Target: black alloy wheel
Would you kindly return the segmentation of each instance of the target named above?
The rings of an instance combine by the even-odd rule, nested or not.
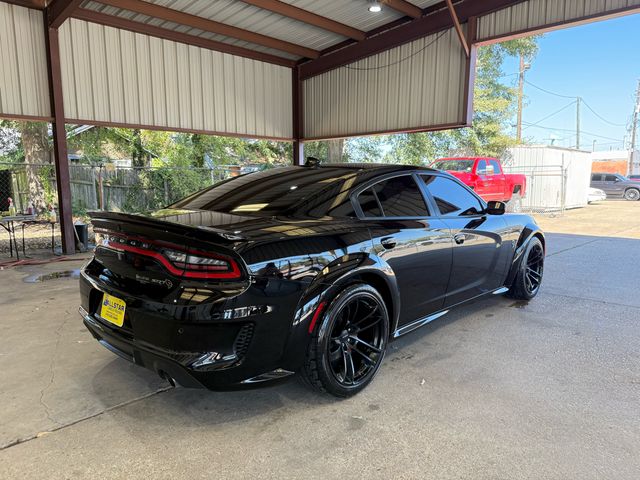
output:
[[[635,188],[630,188],[626,190],[624,194],[624,198],[629,201],[638,201],[640,198],[640,190],[639,190]]]
[[[525,251],[513,284],[509,291],[509,295],[514,298],[526,300],[530,300],[538,294],[543,279],[545,254],[543,245],[538,237],[533,237],[529,242]]]
[[[388,312],[382,297],[373,287],[363,284],[353,284],[339,293],[324,313],[320,322],[316,326],[310,343],[303,373],[307,381],[315,388],[339,397],[346,397],[356,394],[369,384],[377,372],[384,357],[389,336],[389,323]]]

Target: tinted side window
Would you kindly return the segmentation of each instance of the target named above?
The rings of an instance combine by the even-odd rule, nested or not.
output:
[[[614,175],[605,175],[605,177],[604,181],[609,182],[615,182],[617,179],[618,178]]]
[[[591,179],[591,181],[601,181],[602,179],[602,175],[598,174],[592,174]]]
[[[358,200],[365,216],[370,217],[380,216],[389,217],[424,217],[429,215],[424,199],[420,190],[412,176],[408,175],[404,175],[383,181],[364,191],[359,195]],[[380,215],[380,208],[383,210]]]
[[[368,188],[359,194],[358,201],[365,217],[382,217],[382,212],[378,200],[372,188]]]
[[[477,175],[486,175],[487,173],[487,164],[485,160],[480,160],[477,165],[476,172]]]
[[[424,175],[422,177],[435,201],[442,215],[454,215],[461,216],[478,214],[484,209],[479,200],[470,192],[456,182],[448,178],[437,176],[430,176]]]

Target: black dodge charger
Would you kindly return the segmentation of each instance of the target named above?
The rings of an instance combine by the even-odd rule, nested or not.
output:
[[[270,382],[298,373],[314,388],[342,397],[353,395],[371,383],[383,360],[388,342],[446,314],[453,307],[484,295],[507,293],[515,298],[531,299],[538,293],[543,273],[546,240],[532,217],[505,213],[502,202],[485,202],[452,176],[435,170],[405,166],[343,164],[322,166],[287,167],[236,177],[217,184],[164,209],[145,216],[103,212],[91,214],[98,242],[94,257],[81,272],[81,314],[87,328],[100,343],[114,353],[183,386],[228,389]]]

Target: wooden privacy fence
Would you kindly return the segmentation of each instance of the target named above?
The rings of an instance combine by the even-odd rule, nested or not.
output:
[[[88,210],[96,210],[100,209],[112,211],[139,212],[163,207],[216,182],[245,172],[238,166],[223,166],[212,168],[183,168],[171,167],[143,168],[79,165],[70,165],[70,181],[74,214],[80,214]],[[4,179],[2,187],[2,196],[12,196],[18,211],[26,210],[29,202],[34,196],[29,187],[27,169],[34,170],[40,179],[46,201],[55,203],[56,183],[54,165],[0,164],[0,179]]]

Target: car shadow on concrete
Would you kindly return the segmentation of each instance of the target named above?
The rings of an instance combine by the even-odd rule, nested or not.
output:
[[[132,419],[168,428],[172,425],[212,426],[245,421],[263,416],[267,424],[298,408],[310,408],[348,402],[360,402],[369,395],[369,389],[352,399],[342,400],[313,392],[295,377],[283,383],[256,389],[224,392],[179,388],[164,391],[142,401],[132,400],[122,412]],[[621,286],[613,280],[621,273],[638,266],[627,257],[640,258],[640,241],[636,239],[560,234],[549,234],[548,239],[548,258],[541,296],[545,293],[578,297],[583,294],[587,300],[631,298],[635,286]],[[504,315],[505,309],[527,309],[527,303],[502,296],[482,297],[454,310],[447,315],[390,343],[380,375],[396,375],[404,360],[411,356],[411,351],[430,349],[426,356],[422,355],[420,361],[436,361],[453,354],[444,347],[432,344],[431,340],[440,329],[451,328],[451,335],[461,335],[465,332],[473,332],[474,324],[480,321],[496,321],[491,317]],[[96,396],[110,396],[108,385],[118,382],[119,373],[132,375],[124,360],[114,359],[95,375],[93,387]],[[158,377],[152,372],[137,367],[139,380],[151,384]],[[605,257],[610,268],[604,268],[596,261]],[[591,286],[587,289],[584,282]]]
[[[205,425],[212,426],[245,421],[263,416],[271,423],[290,411],[307,408],[336,405],[337,409],[342,402],[359,402],[366,394],[361,394],[349,399],[340,399],[316,392],[307,387],[299,376],[294,376],[283,382],[258,388],[229,391],[211,391],[178,387],[163,391],[141,401],[129,401],[127,407],[119,410],[132,419],[170,428],[172,424],[200,426]],[[490,312],[496,308],[509,306],[514,300],[499,297],[475,301],[454,311],[449,315],[391,342],[380,374],[394,374],[388,366],[402,363],[409,347],[429,348],[429,336],[439,329],[447,327],[459,321],[471,322],[487,315],[492,316]],[[95,375],[93,385],[95,396],[111,396],[108,385],[113,383],[121,373],[130,376],[126,361],[116,358]],[[140,381],[152,384],[157,375],[140,367],[132,367],[138,369]],[[447,355],[435,348],[432,355]]]

